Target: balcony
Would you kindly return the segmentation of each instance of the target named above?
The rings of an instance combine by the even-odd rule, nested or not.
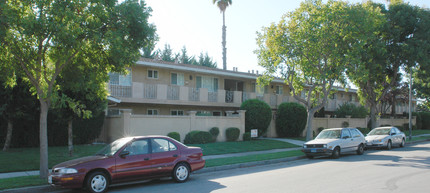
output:
[[[198,88],[200,89],[184,86],[157,84],[149,84],[137,82],[133,82],[131,86],[108,85],[111,96],[121,98],[122,102],[137,103],[162,104],[179,105],[217,106],[222,107],[239,107],[245,101],[251,99],[258,99],[264,101],[271,106],[271,108],[276,109],[282,102],[297,102],[292,96],[275,94],[258,94],[254,92],[228,91],[224,90],[210,91],[205,88]],[[342,100],[329,99],[325,107],[325,111],[335,111],[338,106],[347,102]],[[352,103],[359,105],[356,101]]]

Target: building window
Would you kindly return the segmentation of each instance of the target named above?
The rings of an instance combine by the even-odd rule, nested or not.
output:
[[[183,116],[184,115],[184,111],[182,110],[171,110],[171,115],[174,116]]]
[[[221,116],[221,111],[214,111],[213,113],[212,111],[212,116]]]
[[[108,109],[107,116],[119,116],[120,114],[120,110],[118,109]]]
[[[209,111],[197,111],[196,116],[210,116],[213,114]]]
[[[156,109],[148,109],[147,112],[148,115],[158,115],[158,110]]]
[[[196,76],[196,88],[207,88],[209,92],[217,92],[218,90],[218,78],[209,77],[203,76]]]
[[[172,85],[176,85],[183,86],[184,84],[184,74],[178,73],[171,73],[171,83]]]
[[[148,70],[148,78],[154,79],[158,79],[158,71],[156,70]]]
[[[113,72],[109,73],[109,84],[112,85],[127,86],[131,86],[132,84],[132,73],[131,69],[126,70],[128,71],[127,74],[123,75],[120,74],[116,72]]]
[[[276,86],[276,94],[282,95],[283,93],[283,86]]]

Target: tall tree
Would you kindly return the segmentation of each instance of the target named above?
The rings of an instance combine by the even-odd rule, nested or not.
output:
[[[26,0],[24,1],[7,1],[11,13],[7,16],[10,23],[5,39],[4,44],[17,61],[8,67],[18,70],[22,70],[26,75],[25,79],[31,83],[33,91],[37,94],[40,104],[40,178],[47,178],[48,172],[47,114],[57,90],[57,78],[66,66],[71,65],[74,58],[78,56],[83,57],[93,65],[89,68],[97,67],[106,73],[110,71],[122,71],[128,66],[132,65],[140,56],[139,50],[147,45],[151,37],[154,37],[155,29],[147,22],[150,12],[143,1],[127,0],[119,4],[116,0],[103,1],[82,0],[78,1],[48,0],[32,1]]]
[[[362,5],[372,7],[379,10],[385,17],[383,22],[374,22],[362,23],[360,29],[370,29],[367,27],[373,23],[377,25],[375,29],[370,31],[365,31],[359,34],[351,34],[351,40],[358,38],[354,42],[363,42],[355,45],[359,46],[356,50],[363,50],[360,52],[354,52],[359,59],[347,67],[348,76],[359,89],[358,93],[362,102],[367,103],[370,108],[371,124],[372,128],[376,127],[376,115],[379,113],[378,106],[387,95],[396,85],[401,75],[401,67],[408,69],[420,62],[424,62],[423,58],[428,58],[428,49],[422,48],[426,43],[423,39],[425,32],[421,32],[420,28],[422,20],[418,16],[419,8],[399,1],[395,1],[390,3],[388,11],[384,6],[385,5],[368,2]],[[362,20],[365,15],[362,15],[357,19]]]
[[[306,140],[312,139],[312,120],[315,113],[325,105],[335,83],[344,85],[346,80],[344,72],[345,65],[353,60],[348,55],[349,52],[350,42],[346,41],[345,37],[351,29],[351,23],[349,19],[351,12],[350,7],[345,2],[337,1],[329,1],[325,4],[320,0],[312,1],[308,0],[300,4],[299,8],[292,12],[286,14],[278,24],[272,24],[270,27],[264,28],[262,33],[258,33],[257,43],[260,49],[256,50],[259,61],[259,65],[265,68],[264,76],[258,80],[260,84],[265,84],[272,79],[273,75],[280,74],[288,85],[294,98],[306,107],[308,116],[306,130]]]
[[[223,14],[223,18],[222,35],[222,44],[223,62],[223,69],[225,70],[227,69],[227,65],[226,52],[227,52],[226,45],[226,33],[225,18],[225,14],[226,8],[232,4],[232,0],[213,0],[213,4],[216,4],[222,13]]]

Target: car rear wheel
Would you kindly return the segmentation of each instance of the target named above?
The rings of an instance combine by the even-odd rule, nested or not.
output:
[[[190,170],[187,164],[184,163],[180,163],[176,165],[173,171],[173,177],[176,182],[182,183],[187,181],[189,177],[190,173]]]
[[[339,147],[335,147],[335,148],[332,153],[331,157],[334,159],[338,159],[340,155],[340,148]]]
[[[102,172],[92,172],[88,177],[86,183],[86,187],[89,192],[94,193],[101,193],[106,192],[106,191],[108,188],[109,182],[108,178],[106,174]]]
[[[406,139],[402,138],[402,142],[400,143],[400,147],[404,147],[405,145],[405,140]]]
[[[389,150],[393,149],[392,148],[392,143],[390,139],[387,143],[386,149]]]
[[[362,155],[364,152],[364,145],[362,144],[360,144],[357,150],[357,154],[360,155]]]

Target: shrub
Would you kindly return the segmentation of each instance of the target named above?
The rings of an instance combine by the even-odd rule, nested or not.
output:
[[[348,127],[349,127],[349,122],[345,121],[343,123],[342,121],[341,127],[345,128]]]
[[[430,130],[430,112],[420,112],[421,119],[421,123],[422,127],[421,128],[426,130]]]
[[[245,132],[243,135],[243,141],[249,141],[253,138],[251,138],[251,133],[249,132]]]
[[[220,132],[218,127],[214,127],[210,129],[209,132],[212,136],[212,142],[216,142],[217,136],[218,138],[219,132]]]
[[[242,110],[246,110],[245,123],[245,131],[250,133],[251,129],[258,129],[258,135],[260,136],[264,135],[267,131],[267,130],[272,118],[272,112],[270,106],[266,103],[257,99],[251,99],[242,103],[241,107],[239,108]]]
[[[416,116],[416,124],[417,130],[419,130],[423,129],[422,124],[422,120],[421,113],[419,112],[415,112],[414,111],[413,116]]]
[[[237,128],[229,128],[227,129],[226,130],[226,135],[227,141],[236,141],[238,138],[240,134],[240,130]]]
[[[358,131],[359,129],[360,131],[363,135],[365,135],[370,132],[371,129],[367,128],[363,128],[357,127]]]
[[[185,136],[184,143],[189,144],[203,144],[208,143],[212,141],[212,136],[209,132],[203,131],[191,131]]]
[[[344,118],[348,115],[349,115],[353,118],[365,118],[368,113],[366,108],[365,107],[360,105],[360,106],[357,107],[357,106],[351,103],[345,103],[341,105],[336,109],[335,114],[337,118]]]
[[[289,102],[291,103],[283,103],[279,105],[276,116],[276,130],[279,137],[298,137],[302,134],[304,129],[305,129],[307,120],[307,112],[305,107],[297,103]]]
[[[180,134],[177,132],[170,132],[170,134],[169,132],[167,136],[172,138],[178,141],[180,141]]]

